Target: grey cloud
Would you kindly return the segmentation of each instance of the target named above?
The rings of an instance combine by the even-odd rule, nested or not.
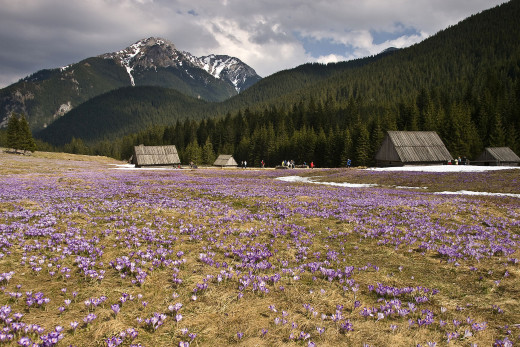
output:
[[[38,0],[24,1],[0,0],[0,87],[4,87],[16,80],[44,68],[53,68],[73,63],[88,57],[121,49],[142,38],[152,36],[160,36],[170,40],[180,49],[200,56],[211,53],[240,54],[240,58],[265,75],[273,73],[278,69],[293,67],[312,58],[306,54],[299,39],[304,37],[356,46],[356,42],[362,42],[364,46],[357,51],[358,56],[370,51],[371,40],[365,36],[367,32],[390,32],[399,30],[395,23],[430,35],[470,15],[499,4],[502,0],[312,0],[258,0],[254,1],[234,0],[111,0]],[[275,59],[268,55],[274,50],[282,53]]]

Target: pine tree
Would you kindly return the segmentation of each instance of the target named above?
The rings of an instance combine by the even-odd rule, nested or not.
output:
[[[204,145],[202,149],[202,162],[203,164],[212,165],[216,158],[213,150],[213,146],[210,140],[209,136],[208,136]]]
[[[344,138],[345,136],[344,146],[343,150],[341,154],[341,166],[344,166],[343,167],[347,165],[348,160],[353,158],[353,141],[350,130],[346,128]]]
[[[381,126],[381,122],[379,117],[377,117],[374,122],[370,135],[370,148],[371,150],[370,157],[374,157],[379,148],[380,147],[385,135],[383,131]]]
[[[195,164],[199,164],[201,163],[202,155],[202,150],[197,141],[195,137],[188,145],[185,150],[184,157],[187,162],[192,162]]]
[[[364,124],[360,124],[359,126],[357,143],[356,148],[356,162],[358,166],[368,166],[370,159],[370,153],[369,132]]]
[[[314,151],[315,158],[310,159],[317,162],[315,163],[322,167],[325,167],[327,162],[326,161],[328,157],[327,150],[328,143],[326,134],[325,133],[323,129],[320,129],[317,136],[315,144]],[[309,164],[308,160],[306,163]]]
[[[24,114],[22,114],[19,121],[19,129],[20,143],[20,147],[24,152],[29,151],[34,152],[36,149],[36,144],[33,138],[32,134],[30,130],[29,124],[26,119]]]
[[[502,123],[502,119],[501,114],[495,111],[493,115],[493,118],[489,135],[489,147],[501,147],[505,146],[505,139],[506,141],[505,132]]]
[[[238,145],[234,154],[235,159],[239,162],[245,160],[252,164],[252,160],[250,159],[251,155],[251,140],[248,135],[244,135],[240,141],[239,145]]]
[[[518,153],[520,152],[520,143],[519,141],[520,139],[515,127],[512,123],[508,128],[507,131],[506,142],[506,146],[510,147],[513,151],[513,152]]]
[[[70,143],[66,144],[64,147],[64,151],[68,153],[77,154],[87,154],[87,148],[82,140],[77,138],[73,137]],[[112,147],[113,149],[113,146],[109,146]]]
[[[419,126],[421,130],[432,131],[436,131],[438,123],[436,113],[431,99],[429,93],[425,89],[421,89],[416,101],[417,107],[418,107],[420,120],[419,121]]]
[[[7,126],[7,147],[11,148],[14,150],[20,149],[21,147],[20,127],[20,123],[17,115],[13,113],[9,118]]]

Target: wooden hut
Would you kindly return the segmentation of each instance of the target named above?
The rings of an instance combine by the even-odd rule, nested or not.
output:
[[[215,166],[224,167],[237,167],[238,165],[232,155],[228,155],[222,154],[218,156],[213,165]]]
[[[433,131],[388,131],[375,157],[376,161],[379,166],[393,166],[416,165],[434,165],[445,164],[452,159],[452,157],[437,133]]]
[[[172,145],[164,146],[148,146],[140,145],[134,147],[134,152],[132,162],[136,167],[149,166],[173,166],[181,163],[180,162],[176,146]]]
[[[477,159],[470,163],[474,165],[495,166],[520,166],[520,157],[513,152],[509,147],[487,147]]]

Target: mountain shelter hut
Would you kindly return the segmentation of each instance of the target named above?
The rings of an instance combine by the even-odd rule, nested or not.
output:
[[[134,147],[134,154],[132,159],[132,163],[135,164],[135,167],[139,168],[143,166],[174,166],[181,163],[180,161],[177,150],[175,145],[159,146],[148,146],[140,145]]]
[[[436,132],[432,131],[388,131],[380,148],[376,154],[375,158],[378,166],[394,166],[417,165],[434,165],[445,164],[453,158]]]
[[[478,158],[470,163],[474,165],[491,166],[520,166],[520,157],[513,152],[509,147],[487,147]]]
[[[228,155],[222,154],[218,156],[213,165],[215,166],[224,167],[237,167],[238,165],[232,155]]]

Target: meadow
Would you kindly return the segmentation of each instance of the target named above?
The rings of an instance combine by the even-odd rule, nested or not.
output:
[[[219,169],[177,170],[119,170],[115,164],[122,164],[107,158],[35,152],[33,156],[0,155],[0,346],[348,346],[504,346],[520,344],[520,201],[520,170],[471,173],[390,173],[355,169],[287,170],[223,170]],[[281,181],[280,176],[305,176],[329,182],[373,183],[378,186],[356,188]],[[512,194],[508,196],[447,194],[440,192],[463,190]]]

